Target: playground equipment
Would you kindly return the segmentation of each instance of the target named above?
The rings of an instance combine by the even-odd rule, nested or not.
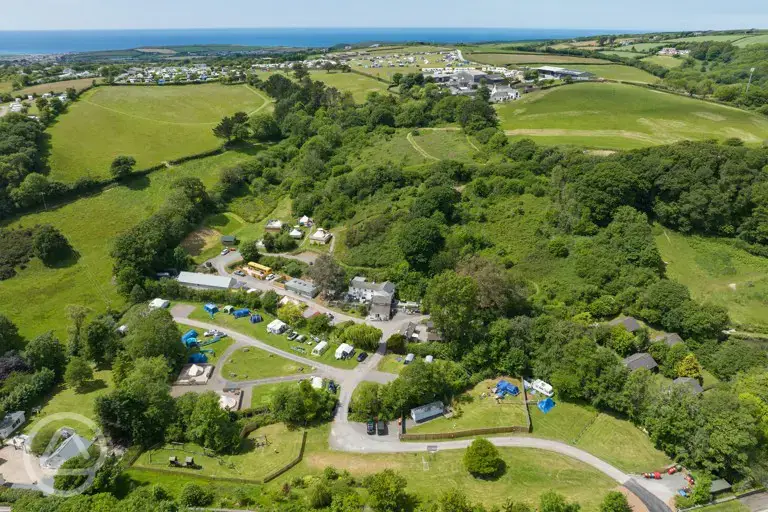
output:
[[[250,315],[250,310],[245,308],[241,309],[238,309],[233,312],[234,317],[237,318],[242,318],[247,316]]]

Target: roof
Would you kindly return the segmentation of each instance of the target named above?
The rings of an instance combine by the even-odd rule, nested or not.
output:
[[[670,346],[670,347],[683,342],[682,338],[676,333],[661,333],[653,338],[652,341],[657,342],[663,341],[666,345]]]
[[[335,354],[342,354],[351,353],[354,349],[352,346],[346,343],[342,343],[336,350]]]
[[[717,479],[712,481],[710,489],[710,493],[716,493],[726,491],[731,489],[731,484],[724,479]]]
[[[542,66],[536,69],[540,71],[569,75],[574,76],[590,75],[591,73],[584,71],[574,70],[553,66]]]
[[[178,279],[179,283],[188,285],[203,286],[221,288],[229,288],[233,286],[235,282],[234,278],[226,276],[221,276],[209,274],[197,273],[183,271],[179,274]]]
[[[437,401],[424,405],[411,409],[411,415],[416,422],[433,417],[439,415],[443,414],[444,407],[443,403],[439,401]]]
[[[658,366],[656,362],[650,354],[646,353],[636,353],[624,359],[623,362],[629,369],[633,371],[641,368],[645,368],[650,370]]]
[[[277,328],[279,329],[287,325],[279,319],[274,319],[273,321],[268,324],[267,329],[273,329]]]
[[[57,449],[48,457],[47,457],[43,463],[46,467],[53,469],[58,469],[68,460],[79,455],[86,453],[92,442],[76,434],[74,434],[61,443]]]
[[[302,293],[314,294],[316,287],[315,285],[306,281],[299,279],[294,278],[287,281],[285,285],[287,289],[292,290],[296,290]]]
[[[367,281],[365,277],[359,276],[355,276],[351,281],[351,286],[355,288],[360,288],[373,291],[383,291],[388,293],[393,294],[395,290],[395,284],[388,281],[380,282],[381,283],[371,282]]]
[[[636,319],[632,317],[619,317],[607,323],[611,326],[616,326],[620,325],[624,327],[628,332],[634,332],[641,329],[642,327]]]
[[[695,379],[690,377],[680,377],[675,379],[674,379],[673,383],[679,385],[685,385],[689,387],[694,394],[699,394],[703,392],[703,389],[699,382]]]

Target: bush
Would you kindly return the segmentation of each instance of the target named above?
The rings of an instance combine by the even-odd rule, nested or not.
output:
[[[320,480],[308,491],[308,498],[309,504],[312,508],[317,509],[328,507],[331,503],[333,496],[330,487],[326,481]]]
[[[40,259],[48,266],[66,259],[72,254],[72,248],[69,242],[59,230],[50,225],[43,225],[36,230],[33,239],[33,254]]]
[[[475,477],[486,478],[498,475],[504,469],[504,463],[500,456],[498,451],[494,445],[486,439],[478,438],[472,442],[465,452],[463,461],[467,471]]]
[[[188,507],[204,507],[210,505],[213,501],[214,497],[213,493],[207,491],[197,484],[187,483],[182,489],[179,500],[182,505]]]

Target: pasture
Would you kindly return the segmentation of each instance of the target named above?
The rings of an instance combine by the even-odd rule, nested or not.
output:
[[[140,86],[100,87],[86,93],[67,110],[48,131],[51,137],[50,178],[70,183],[83,176],[103,178],[108,176],[110,163],[118,154],[136,157],[138,170],[185,156],[214,149],[222,142],[212,134],[212,129],[223,116],[239,111],[251,113],[268,104],[264,95],[245,85],[229,86],[218,84],[181,86]]]
[[[467,135],[459,131],[454,130],[428,129],[420,129],[417,134],[415,133],[408,139],[414,149],[428,160],[432,161],[443,160],[447,159],[461,161],[468,163],[472,162],[472,155],[478,152],[477,144],[470,139]]]
[[[725,35],[707,35],[684,37],[682,38],[670,39],[663,42],[702,42],[706,41],[721,42],[731,42],[746,38],[746,34],[727,34]]]
[[[675,68],[681,66],[685,61],[685,59],[666,55],[654,55],[642,59],[643,61],[659,65],[665,67],[669,69]]]
[[[72,303],[85,306],[102,313],[108,306],[119,308],[125,304],[112,283],[112,260],[109,255],[112,241],[116,235],[154,213],[163,202],[174,180],[181,177],[199,177],[208,187],[217,181],[220,170],[243,160],[248,155],[232,151],[220,155],[187,163],[128,181],[123,185],[111,187],[99,193],[59,205],[49,205],[48,210],[27,215],[6,224],[11,227],[51,224],[61,230],[79,254],[78,260],[61,267],[46,267],[36,258],[13,278],[0,282],[0,302],[4,314],[8,315],[19,327],[23,335],[31,337],[52,329],[62,340],[66,339],[66,306]]]
[[[524,96],[521,100],[501,105],[497,108],[502,128],[511,136],[532,138],[543,143],[570,144],[603,149],[622,149],[669,143],[680,140],[739,137],[749,144],[758,144],[768,138],[768,120],[748,112],[707,102],[630,85],[592,82],[575,84],[538,91]]]
[[[617,64],[603,65],[587,65],[579,64],[570,67],[573,69],[592,73],[597,77],[612,80],[633,82],[646,83],[657,83],[660,79],[645,71],[635,67]]]
[[[614,55],[619,57],[630,58],[629,59],[643,57],[644,53],[637,52],[633,52],[626,50],[606,50],[604,51],[600,51],[599,53],[607,55]]]
[[[655,234],[656,244],[666,265],[666,272],[669,277],[687,286],[696,300],[705,300],[726,307],[733,322],[745,329],[754,329],[764,332],[768,326],[768,260],[752,255],[721,240],[696,236],[687,236],[659,227]]]
[[[312,79],[320,81],[324,83],[329,87],[333,87],[343,92],[347,91],[351,93],[355,101],[359,103],[364,102],[369,93],[373,92],[386,93],[388,85],[373,78],[355,73],[332,72],[320,71],[313,71],[311,74]]]
[[[421,73],[421,68],[417,66],[408,66],[400,67],[396,66],[388,67],[381,67],[375,68],[361,64],[359,65],[353,65],[352,68],[362,73],[375,76],[391,82],[394,74],[399,73],[403,75],[414,73]],[[440,63],[436,63],[435,66],[441,65]]]
[[[464,57],[471,61],[490,65],[501,66],[521,64],[543,63],[548,65],[559,64],[606,64],[610,61],[587,57],[567,56],[542,53],[486,53],[474,52]]]
[[[34,85],[12,92],[13,95],[18,96],[16,95],[24,96],[32,94],[36,94],[40,95],[51,92],[56,93],[64,93],[69,88],[73,88],[79,91],[91,87],[94,81],[98,83],[101,79],[87,78],[81,78],[83,79],[68,80]]]
[[[733,42],[734,45],[740,47],[745,47],[754,44],[768,44],[768,34],[761,34],[763,35],[758,35],[746,37]]]

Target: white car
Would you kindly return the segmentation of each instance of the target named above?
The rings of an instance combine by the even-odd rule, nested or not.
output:
[[[230,252],[229,249],[230,248],[226,248],[221,251],[220,255],[223,255],[221,256],[228,254]]]

